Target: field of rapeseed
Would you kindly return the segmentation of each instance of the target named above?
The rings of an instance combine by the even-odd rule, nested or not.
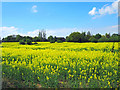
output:
[[[67,42],[62,43],[58,43],[40,42],[38,44],[34,45],[18,45],[20,44],[16,42],[10,43],[2,43],[2,76],[3,78],[7,78],[9,80],[13,80],[24,83],[24,86],[20,85],[16,85],[16,87],[36,87],[39,85],[42,87],[47,87],[45,88],[52,87],[56,87],[77,88],[114,88],[118,87],[119,83],[118,70],[118,64],[119,60],[118,55],[118,43],[114,43],[114,51],[112,52],[113,43],[112,42],[108,43],[65,43]]]

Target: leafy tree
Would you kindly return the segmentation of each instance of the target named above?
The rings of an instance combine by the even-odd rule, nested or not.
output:
[[[106,38],[110,38],[110,32],[108,35],[106,32],[105,36]]]
[[[34,37],[33,40],[33,42],[38,42],[39,40],[39,38],[38,37]]]
[[[69,41],[72,42],[81,42],[81,34],[78,32],[74,32],[70,34],[69,37]]]
[[[57,43],[62,43],[62,40],[57,40]]]
[[[89,30],[87,33],[88,36],[91,36],[91,34]]]
[[[16,37],[16,41],[22,40],[22,36],[18,35]]]
[[[100,37],[102,38],[98,39],[98,42],[108,42],[110,40],[106,37]]]
[[[96,43],[97,41],[97,39],[93,37],[92,36],[89,40],[89,41],[94,42]]]
[[[55,43],[57,41],[57,37],[55,35],[54,40],[55,38]]]
[[[96,39],[100,39],[101,38],[101,34],[97,33],[99,34],[96,34],[95,37]]]
[[[42,41],[43,37],[42,39],[43,35],[42,37],[42,32],[40,30],[38,35],[39,41]]]
[[[19,40],[19,44],[23,44],[24,46],[25,42],[24,40],[23,40]]]
[[[109,39],[110,42],[118,42],[119,41],[118,36],[111,36]]]
[[[49,42],[50,40],[50,43],[55,43],[55,38],[54,40],[53,36],[49,36],[48,39]]]
[[[26,41],[28,45],[31,45],[32,43],[33,42],[29,39],[26,40]]]
[[[66,42],[70,42],[70,40],[69,36],[66,36]]]

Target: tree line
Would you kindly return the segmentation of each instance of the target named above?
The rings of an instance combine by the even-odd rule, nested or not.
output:
[[[54,36],[54,38],[51,34],[47,39],[46,36],[46,31],[42,30],[41,32],[40,30],[38,36],[33,37],[27,36],[15,35],[11,35],[6,37],[2,39],[2,42],[20,42],[20,44],[25,44],[26,41],[27,44],[31,44],[33,41],[36,45],[38,41],[39,42],[49,42],[53,43],[58,42],[58,43],[65,42],[80,42],[78,43],[87,42],[118,42],[120,41],[119,36],[120,38],[120,35],[116,34],[109,35],[111,34],[109,33],[107,33],[104,35],[99,34],[99,33],[95,35],[91,35],[90,31],[86,32],[88,33],[84,32],[80,33],[81,32],[75,32],[71,33],[68,37],[67,35],[66,38],[62,37],[58,37]]]

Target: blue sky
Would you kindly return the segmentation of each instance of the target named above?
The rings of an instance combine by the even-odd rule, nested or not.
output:
[[[118,27],[117,28],[118,21],[118,17],[116,8],[117,4],[114,2],[5,2],[3,3],[2,4],[2,34],[3,32],[2,37],[13,34],[27,35],[32,36],[36,36],[38,35],[38,31],[44,29],[46,30],[47,36],[51,35],[56,36],[64,36],[64,37],[68,35],[72,32],[77,31],[81,32],[84,31],[91,31],[92,34],[101,33],[101,34],[110,33],[117,33]]]

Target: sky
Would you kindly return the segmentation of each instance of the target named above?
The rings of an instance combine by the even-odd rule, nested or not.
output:
[[[35,37],[33,36],[38,36],[38,34],[39,30],[43,30],[44,29],[46,31],[47,37],[51,35],[53,36],[64,37],[68,36],[70,33],[75,32],[84,32],[90,31],[93,35],[98,33],[102,34],[109,33],[118,33],[118,2],[116,1],[114,2],[3,2],[2,5],[2,27],[0,27],[0,31],[2,31],[2,35],[1,33],[0,35],[2,38],[7,36],[15,34],[15,35],[19,34],[23,36],[26,36],[24,35]]]

